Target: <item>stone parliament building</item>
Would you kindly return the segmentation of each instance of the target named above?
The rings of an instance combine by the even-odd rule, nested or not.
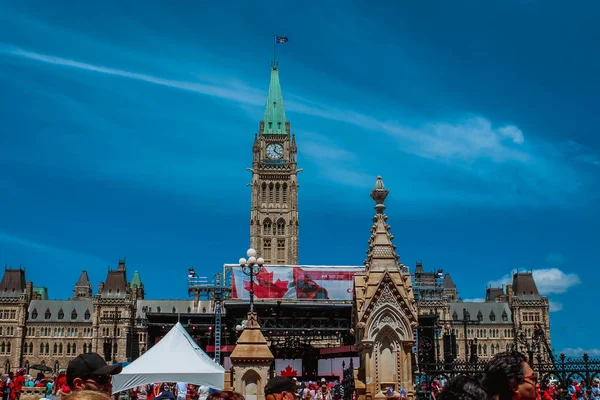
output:
[[[329,307],[341,322],[339,334],[347,336],[339,345],[349,344],[347,352],[360,356],[362,373],[372,374],[381,369],[382,360],[395,360],[399,376],[382,375],[374,381],[380,386],[365,389],[373,395],[386,385],[406,385],[417,358],[413,356],[427,348],[436,359],[451,357],[458,359],[477,357],[485,359],[515,346],[517,333],[529,338],[540,325],[550,341],[550,320],[548,299],[539,293],[531,272],[514,272],[512,283],[505,287],[487,288],[484,302],[463,302],[450,275],[442,271],[426,272],[419,262],[413,272],[398,261],[383,204],[388,192],[379,177],[371,196],[377,203],[364,271],[354,277],[354,300],[346,304],[318,304],[318,313],[325,314]],[[65,368],[70,359],[81,353],[97,352],[111,362],[131,361],[147,350],[174,321],[191,321],[186,326],[202,339],[203,346],[210,355],[213,351],[208,344],[214,343],[215,301],[211,299],[153,300],[146,298],[140,273],[135,270],[129,279],[125,261],[121,259],[115,269],[108,270],[105,282],[100,282],[95,293],[85,270],[74,284],[72,299],[50,300],[47,288],[35,286],[26,276],[26,270],[6,268],[0,284],[0,367],[6,372],[40,363],[56,371]],[[265,112],[252,146],[250,230],[250,245],[272,266],[298,266],[299,253],[298,175],[296,139],[286,118],[278,66],[272,66]],[[233,332],[240,319],[233,321],[234,310],[241,309],[238,315],[245,315],[247,303],[225,299],[225,311],[223,352],[226,358],[238,338]],[[260,317],[260,303],[257,307],[259,324],[267,318]],[[274,343],[266,332],[267,342]]]

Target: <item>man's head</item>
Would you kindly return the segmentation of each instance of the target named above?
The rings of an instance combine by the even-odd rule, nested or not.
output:
[[[267,396],[267,400],[273,399],[276,400],[295,400],[296,392],[298,389],[296,382],[292,379],[288,377],[278,376],[269,380],[267,384],[264,389],[265,395]]]
[[[523,354],[516,352],[507,352],[498,354],[491,359],[484,370],[483,384],[486,391],[490,397],[497,397],[498,400],[535,400],[537,396],[536,389],[537,377],[532,369],[527,362]]]
[[[121,372],[122,368],[120,365],[107,365],[103,358],[96,353],[85,353],[78,356],[69,362],[67,369],[67,384],[73,391],[84,390],[92,390],[105,392],[110,394],[112,389],[112,376]]]
[[[484,389],[479,378],[475,376],[460,375],[450,380],[444,389],[441,393],[440,400],[487,400],[490,398]]]

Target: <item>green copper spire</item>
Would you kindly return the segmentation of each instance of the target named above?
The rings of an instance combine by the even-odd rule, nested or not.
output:
[[[136,271],[134,271],[134,274],[130,283],[130,287],[132,287],[136,284],[138,288],[142,286],[141,278],[139,273],[136,269]]]
[[[283,98],[278,73],[278,66],[272,66],[271,75],[264,115],[264,127],[263,134],[286,134],[286,119]]]

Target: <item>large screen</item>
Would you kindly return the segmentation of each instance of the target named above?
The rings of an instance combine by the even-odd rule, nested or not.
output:
[[[355,273],[363,271],[365,267],[347,266],[267,266],[262,267],[254,279],[254,299],[320,300],[352,301],[353,277]],[[232,299],[249,299],[250,280],[239,265],[225,265],[231,269]]]

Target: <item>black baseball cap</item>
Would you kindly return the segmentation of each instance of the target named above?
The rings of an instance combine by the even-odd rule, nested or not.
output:
[[[108,365],[100,355],[96,353],[84,353],[86,354],[81,354],[69,362],[67,369],[67,385],[72,388],[74,379],[76,378],[85,379],[91,376],[104,375],[112,375],[119,374],[122,370],[122,365]]]
[[[265,387],[264,391],[265,395],[279,393],[286,391],[295,391],[299,389],[298,385],[292,378],[288,377],[280,376],[276,376],[268,381],[267,385]]]

